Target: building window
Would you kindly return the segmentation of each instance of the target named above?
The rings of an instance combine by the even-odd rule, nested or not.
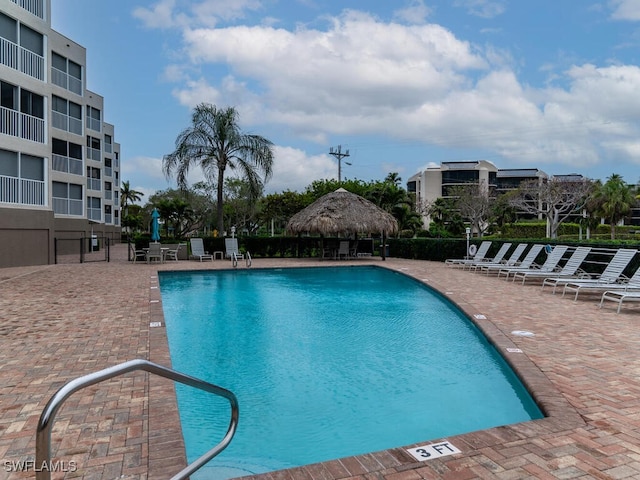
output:
[[[78,95],[82,95],[82,66],[54,52],[52,52],[51,69],[51,81],[56,85],[66,89]]]
[[[53,210],[55,214],[82,216],[83,214],[82,186],[77,184],[58,182],[53,181],[52,186]]]
[[[101,130],[101,114],[100,110],[90,106],[87,106],[86,117],[86,127],[92,130],[100,132]]]
[[[0,82],[0,133],[23,138],[41,143],[45,142],[44,105],[44,97],[25,89],[21,89],[18,87],[5,82]]]
[[[58,96],[52,94],[52,123],[53,127],[76,134],[82,135],[82,107],[78,104]]]
[[[98,221],[102,221],[102,214],[101,199],[97,197],[87,197],[87,218],[91,220]]]
[[[87,154],[87,159],[88,159],[100,162],[101,160],[101,148],[100,139],[90,136],[86,136]]]
[[[46,205],[45,194],[45,162],[44,158],[19,153],[0,149],[0,202],[27,205]]]
[[[69,173],[77,175],[83,175],[82,146],[71,142],[67,142],[53,137],[52,142],[52,166],[53,170]]]
[[[99,168],[89,167],[88,165],[87,169],[87,188],[91,190],[101,191],[101,171]]]

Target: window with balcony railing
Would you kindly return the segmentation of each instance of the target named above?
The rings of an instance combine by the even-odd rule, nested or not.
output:
[[[44,80],[44,39],[43,35],[25,25],[21,24],[16,20],[0,12],[0,64],[2,64],[40,80]]]
[[[105,177],[111,177],[112,175],[112,159],[110,158],[105,157],[104,160],[104,173]]]
[[[102,216],[101,199],[96,197],[87,197],[87,218],[91,220],[98,221],[102,221]]]
[[[58,182],[53,181],[52,184],[52,190],[53,210],[55,214],[81,216],[83,215],[82,186],[77,184]]]
[[[52,126],[55,128],[79,135],[82,135],[82,108],[80,105],[58,96],[52,94]]]
[[[57,171],[79,175],[83,174],[82,146],[71,142],[67,142],[53,137],[52,142],[52,168]]]
[[[100,191],[102,190],[100,170],[99,168],[87,167],[87,188],[90,190]]]
[[[0,80],[0,133],[17,137],[41,143],[45,143],[44,100],[42,96]]]
[[[44,167],[45,163],[43,158],[0,149],[0,203],[4,203],[46,206],[45,174]]]
[[[86,127],[92,130],[99,132],[101,131],[101,112],[100,110],[90,106],[86,106]]]
[[[54,52],[53,51],[51,62],[51,79],[52,83],[70,91],[78,95],[82,95],[82,67],[78,64]]]
[[[100,162],[102,158],[101,153],[101,147],[100,140],[96,138],[91,136],[86,136],[87,154],[87,159],[88,159]]]
[[[32,14],[44,20],[44,0],[11,0],[11,1],[27,11]]]

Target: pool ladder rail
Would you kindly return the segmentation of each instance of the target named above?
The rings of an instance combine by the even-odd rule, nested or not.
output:
[[[141,370],[223,397],[229,401],[231,409],[231,417],[227,431],[222,440],[215,446],[192,463],[172,477],[171,480],[182,480],[188,477],[220,453],[229,445],[236,431],[239,415],[238,401],[235,395],[230,391],[218,386],[184,374],[163,366],[141,359],[133,360],[77,378],[69,382],[59,389],[50,399],[42,413],[37,427],[36,440],[36,465],[50,465],[51,451],[51,434],[56,413],[68,397],[81,389],[132,371]],[[36,473],[36,480],[50,480],[51,476],[49,469],[39,469]]]
[[[239,257],[240,258],[242,258],[242,255],[240,255],[236,252],[231,253],[231,259],[233,267],[237,269]],[[247,253],[243,254],[245,259],[246,267],[251,267],[252,261],[252,260],[251,256],[249,252],[245,252]]]

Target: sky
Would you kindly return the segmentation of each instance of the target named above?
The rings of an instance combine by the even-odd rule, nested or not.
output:
[[[242,131],[263,136],[274,143],[273,178],[265,185],[265,193],[303,190],[315,180],[338,178],[338,160],[328,152],[339,146],[350,154],[341,161],[342,179],[383,180],[391,171],[399,174],[403,184],[413,175],[440,162],[486,160],[501,168],[537,168],[551,175],[575,173],[603,181],[615,172],[631,185],[640,182],[640,0],[232,0],[52,0],[52,28],[87,48],[87,88],[105,97],[104,120],[115,125],[115,141],[121,144],[121,178],[146,196],[177,185],[162,173],[162,158],[173,151],[177,135],[190,124],[193,107],[204,102],[237,109]],[[189,179],[194,182],[202,178],[196,168]]]

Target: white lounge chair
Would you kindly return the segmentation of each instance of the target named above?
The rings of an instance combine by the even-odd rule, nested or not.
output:
[[[510,274],[514,271],[521,270],[528,270],[534,268],[539,268],[539,265],[535,264],[535,260],[543,249],[543,245],[539,244],[534,244],[530,249],[524,259],[516,265],[514,266],[503,265],[497,268],[498,272],[498,277],[504,275],[508,278]]]
[[[543,272],[553,272],[557,270],[559,263],[568,249],[568,246],[562,245],[556,245],[548,255],[545,261],[542,265],[533,265],[529,268],[522,268],[518,266],[500,270],[500,274],[505,274],[508,280],[510,275],[513,275],[512,281],[515,281],[516,275],[528,272],[538,271]]]
[[[142,249],[138,250],[135,248],[135,244],[131,243],[129,247],[130,247],[130,254],[131,260],[135,263],[139,260],[146,261],[146,259],[147,251]]]
[[[472,257],[468,257],[461,259],[445,259],[445,265],[447,266],[464,267],[466,264],[483,259],[486,255],[491,245],[492,241],[483,241],[477,249],[476,253]]]
[[[349,246],[349,241],[340,241],[339,246],[337,253],[337,257],[338,259],[343,258],[347,259],[351,257],[351,252]]]
[[[479,270],[487,274],[487,275],[492,272],[497,272],[501,268],[509,266],[513,266],[517,265],[523,253],[527,246],[526,242],[525,243],[518,244],[511,254],[508,259],[497,262],[490,261],[481,263],[475,266],[475,271]]]
[[[239,251],[238,242],[237,238],[225,238],[225,258],[234,259],[244,259],[244,255]]]
[[[474,270],[480,265],[486,263],[497,263],[502,262],[508,251],[511,247],[512,243],[503,243],[493,258],[487,258],[486,256],[481,259],[475,260],[475,256],[471,263],[467,263],[462,267],[465,269]]]
[[[563,278],[568,279],[574,279],[586,277],[588,275],[584,272],[580,273],[580,267],[591,250],[591,247],[577,247],[562,268],[551,272],[540,272],[536,271],[524,272],[518,272],[514,274],[514,278],[522,278],[523,285],[528,280],[543,279],[543,289],[546,281],[550,282],[555,278],[559,279]]]
[[[637,290],[608,290],[603,292],[599,306],[599,308],[602,308],[604,300],[608,300],[612,301],[617,302],[618,306],[617,307],[616,313],[619,313],[623,302],[628,301],[640,301],[640,284]]]
[[[636,281],[636,275],[640,276],[636,270],[633,277],[625,282],[623,272],[637,252],[635,249],[619,249],[609,263],[603,272],[596,278],[577,280],[565,283],[563,291],[563,296],[568,292],[575,292],[574,301],[576,301],[580,292],[588,291],[593,292],[612,290],[618,286],[622,287],[626,283],[632,282],[632,286]]]
[[[206,259],[213,261],[213,256],[204,250],[203,238],[190,238],[191,249],[191,253],[190,258],[193,259],[199,259],[201,262]]]

